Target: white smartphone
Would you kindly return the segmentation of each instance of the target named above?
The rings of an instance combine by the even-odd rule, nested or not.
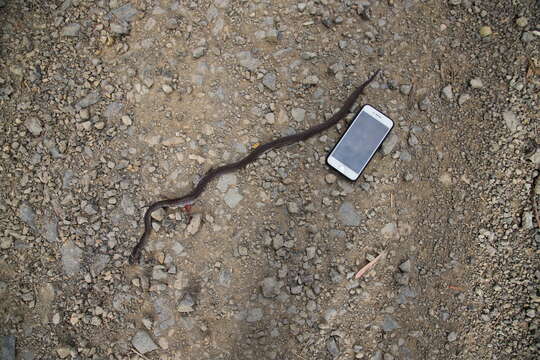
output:
[[[358,178],[369,162],[392,128],[394,124],[392,120],[382,113],[369,105],[365,105],[354,119],[351,124],[327,158],[327,163],[332,167],[349,179],[354,181]]]

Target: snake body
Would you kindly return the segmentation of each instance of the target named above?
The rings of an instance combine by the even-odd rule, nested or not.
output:
[[[246,156],[238,161],[215,168],[211,168],[198,182],[194,189],[186,195],[178,198],[161,200],[151,204],[144,214],[144,232],[139,241],[133,249],[129,259],[130,264],[137,263],[152,231],[152,220],[151,216],[153,212],[161,208],[174,207],[182,207],[193,204],[197,198],[201,195],[209,183],[215,178],[222,175],[239,170],[255,160],[266,151],[295,143],[300,141],[304,141],[325,130],[333,126],[346,116],[352,106],[365,89],[374,79],[378,75],[379,71],[378,69],[369,79],[354,90],[344,103],[342,107],[329,119],[323,122],[313,126],[301,132],[291,135],[282,137],[261,145],[254,149]]]

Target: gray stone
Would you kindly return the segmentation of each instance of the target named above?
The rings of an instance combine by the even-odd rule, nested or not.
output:
[[[505,124],[510,131],[513,132],[517,131],[517,127],[519,126],[519,121],[514,113],[510,111],[506,111],[502,114]]]
[[[3,360],[15,360],[15,336],[11,336],[7,335],[9,336],[1,336],[0,339],[0,359]]]
[[[418,105],[420,110],[422,111],[426,111],[430,109],[432,105],[429,97],[427,95],[420,100]]]
[[[236,207],[238,204],[243,198],[243,197],[238,191],[236,188],[231,188],[225,193],[224,198],[225,203],[231,208],[231,209]]]
[[[36,228],[36,215],[33,209],[26,203],[22,203],[20,206],[19,211],[19,216],[21,220],[29,226],[34,229]]]
[[[80,31],[81,27],[80,25],[76,23],[72,23],[65,26],[64,27],[62,30],[61,34],[64,36],[73,37],[78,36],[78,35]]]
[[[279,248],[283,247],[284,241],[282,236],[278,234],[272,239],[272,247],[276,250],[281,249]]]
[[[533,213],[530,211],[524,211],[522,215],[522,227],[525,229],[529,230],[534,228]]]
[[[9,237],[3,237],[1,238],[0,239],[0,249],[1,249],[5,250],[10,248],[13,244],[13,240]]]
[[[399,324],[391,317],[389,315],[385,315],[384,320],[382,326],[383,331],[388,332],[400,328]]]
[[[72,170],[68,169],[64,172],[64,173],[62,181],[62,188],[65,189],[69,188],[71,185],[73,181],[74,174]]]
[[[399,89],[402,94],[405,95],[409,95],[412,89],[412,85],[408,84],[402,84]]]
[[[61,346],[55,349],[58,356],[62,359],[64,359],[70,356],[72,352],[73,351],[71,347],[67,346]]]
[[[399,159],[403,161],[411,161],[412,159],[412,155],[407,151],[401,151],[399,155]]]
[[[162,91],[163,89],[164,93],[169,94],[173,92],[173,88],[169,85],[167,84],[163,84],[162,87]]]
[[[246,321],[251,323],[256,322],[262,319],[263,316],[263,312],[261,308],[253,308],[248,310],[246,318]]]
[[[192,55],[194,59],[196,59],[200,58],[204,55],[206,51],[205,47],[197,47],[192,51]]]
[[[526,17],[520,17],[516,19],[516,24],[518,27],[522,27],[522,28],[527,26],[528,24],[528,18]]]
[[[340,354],[340,351],[337,343],[334,336],[331,336],[327,341],[327,351],[331,354],[333,358],[337,358]]]
[[[63,246],[61,250],[62,261],[64,272],[69,276],[75,275],[79,272],[80,268],[80,264],[81,258],[83,251],[78,247],[71,241],[67,241]]]
[[[249,51],[242,51],[237,53],[236,52],[236,57],[239,62],[240,65],[246,68],[251,71],[255,71],[261,62],[253,57],[251,52]]]
[[[276,82],[277,78],[275,73],[273,72],[269,72],[265,74],[262,81],[264,86],[265,86],[272,91],[275,91],[276,89]]]
[[[218,282],[221,286],[228,287],[230,286],[232,278],[232,274],[231,270],[227,269],[223,269],[220,273],[218,278]]]
[[[449,0],[449,2],[448,0],[449,4],[455,6],[460,5],[462,0]]]
[[[458,99],[458,104],[461,106],[471,99],[471,96],[469,94],[465,93],[463,94],[461,94]]]
[[[267,277],[261,282],[262,293],[264,297],[271,298],[278,296],[280,292],[280,285],[276,278],[274,277]]]
[[[270,29],[265,32],[264,39],[268,42],[274,44],[275,44],[278,42],[279,36],[279,32],[275,29]]]
[[[178,20],[175,18],[170,18],[166,20],[165,27],[169,30],[173,30],[177,28],[178,26]]]
[[[524,31],[521,37],[521,40],[526,43],[531,42],[535,40],[535,32],[531,31],[526,31],[525,33]]]
[[[418,139],[415,135],[411,133],[409,136],[408,140],[408,144],[411,146],[415,146],[419,144],[419,140]]]
[[[344,202],[340,207],[338,211],[338,218],[344,225],[351,226],[358,226],[360,223],[360,217],[356,211],[352,203],[348,202]]]
[[[527,158],[538,168],[540,168],[540,147],[538,148],[537,148],[535,152],[530,156]],[[540,181],[537,181],[537,183],[536,188],[540,190]],[[535,193],[538,195],[540,195],[540,191],[539,191]]]
[[[306,112],[304,109],[300,108],[294,108],[291,110],[291,114],[295,121],[300,122],[304,121],[306,113]]]
[[[452,331],[448,334],[447,339],[450,342],[455,342],[453,341],[457,340],[457,336],[458,337],[457,333]]]
[[[159,209],[152,212],[151,217],[157,221],[162,221],[164,218],[166,214],[165,210],[162,208]]]
[[[310,60],[315,58],[316,56],[317,58],[317,54],[313,52],[305,52],[301,53],[301,58],[305,60]]]
[[[387,155],[391,153],[398,143],[399,141],[399,137],[395,134],[390,134],[384,141],[381,148],[383,155]]]
[[[38,136],[42,133],[43,129],[41,125],[41,123],[38,118],[32,117],[25,121],[25,126],[30,133],[34,136]]]
[[[216,7],[224,9],[224,8],[228,7],[229,3],[229,0],[215,0],[214,4],[215,4]]]
[[[454,97],[453,91],[451,85],[447,85],[442,89],[441,94],[444,99],[448,101],[453,101]]]
[[[165,272],[165,267],[162,265],[157,265],[153,267],[152,274],[152,279],[155,280],[159,281],[166,280],[168,275],[166,271]]]
[[[133,202],[128,194],[123,194],[122,197],[120,204],[122,208],[122,209],[126,215],[134,215],[135,213],[135,207],[133,203]]]
[[[202,219],[201,214],[193,214],[189,223],[186,230],[187,234],[192,236],[196,234],[199,230],[201,226],[201,223]]]
[[[381,235],[382,235],[387,238],[397,237],[398,235],[397,227],[396,223],[386,223],[381,230]]]
[[[124,35],[129,33],[130,31],[130,27],[128,23],[124,21],[119,21],[121,22],[115,22],[110,24],[110,28],[112,32],[120,35]]]
[[[225,192],[229,187],[237,184],[237,178],[235,174],[226,174],[219,178],[217,185],[217,187],[221,192]]]
[[[124,107],[123,103],[117,102],[113,102],[107,106],[103,114],[106,118],[113,118],[119,115]]]
[[[316,85],[320,82],[319,78],[315,75],[309,75],[311,76],[307,76],[303,81],[303,84],[308,85]]]
[[[306,258],[309,260],[314,258],[316,254],[316,247],[312,246],[306,248]]]
[[[192,294],[187,293],[178,305],[177,310],[182,313],[187,313],[192,312],[194,311],[193,307],[195,303],[191,295]]]
[[[407,273],[410,272],[411,268],[411,261],[408,259],[399,266],[399,269],[403,272]]]
[[[287,204],[287,209],[290,214],[295,214],[299,213],[299,209],[298,205],[294,202],[290,202],[288,203]]]
[[[21,352],[21,356],[22,360],[34,360],[36,358],[34,354],[31,351],[27,350],[22,350]]]
[[[483,83],[482,80],[478,78],[473,78],[475,79],[471,79],[469,83],[471,87],[471,88],[476,89],[482,88],[483,87]]]
[[[167,299],[163,298],[157,298],[154,302],[154,309],[156,314],[155,318],[154,331],[154,336],[160,336],[164,334],[169,329],[175,325],[175,315],[172,308]]]
[[[417,297],[415,291],[408,286],[402,286],[404,287],[400,287],[399,292],[397,298],[397,303],[400,304],[405,304],[410,302],[412,301],[408,298],[413,298]]]
[[[337,177],[333,174],[329,174],[325,176],[325,181],[329,184],[334,184],[337,179]]]
[[[133,337],[131,341],[136,350],[143,354],[156,350],[158,347],[146,331],[140,330]]]
[[[100,96],[98,92],[92,92],[80,100],[76,105],[77,106],[81,108],[85,108],[92,105],[96,103],[100,100]]]
[[[50,217],[45,223],[45,234],[44,236],[47,241],[52,242],[56,242],[58,239],[58,220],[54,217]]]
[[[98,255],[94,257],[94,261],[91,267],[92,272],[96,275],[99,275],[104,269],[109,262],[110,260],[110,256],[105,254],[98,254]]]
[[[397,284],[407,286],[409,283],[410,277],[408,273],[398,273],[394,276],[397,283]]]
[[[138,11],[133,5],[128,3],[128,4],[122,6],[112,11],[111,10],[111,14],[115,16],[118,20],[122,21],[126,21],[129,22],[133,20],[138,13]]]

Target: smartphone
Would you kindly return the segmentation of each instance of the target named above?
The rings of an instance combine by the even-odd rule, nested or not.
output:
[[[365,105],[358,114],[353,121],[327,158],[327,163],[339,172],[352,181],[357,180],[360,175],[367,165],[392,128],[394,124],[392,120],[382,113],[369,105]]]

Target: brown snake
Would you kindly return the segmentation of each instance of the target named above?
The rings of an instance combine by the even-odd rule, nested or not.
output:
[[[161,208],[172,207],[181,207],[190,206],[202,193],[210,181],[221,175],[242,169],[248,164],[254,161],[262,154],[271,149],[277,148],[301,141],[304,141],[321,132],[333,126],[347,115],[352,106],[363,91],[374,79],[378,75],[379,71],[378,69],[369,79],[358,87],[347,99],[341,108],[328,120],[313,126],[299,133],[282,137],[259,146],[253,150],[241,160],[212,169],[212,168],[200,179],[194,189],[186,195],[178,198],[162,200],[151,204],[144,214],[144,232],[139,241],[133,249],[129,259],[130,265],[139,261],[142,250],[146,244],[150,235],[152,228],[152,220],[151,216],[153,212]]]

